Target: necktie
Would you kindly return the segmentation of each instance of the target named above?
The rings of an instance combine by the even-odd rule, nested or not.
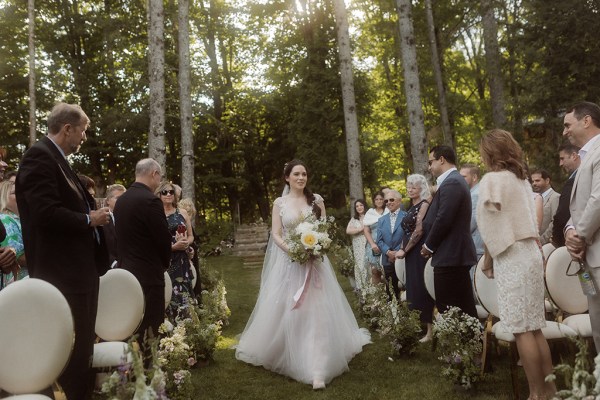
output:
[[[395,228],[396,216],[397,218],[396,212],[392,212],[391,214],[390,212],[391,229],[392,234],[393,233]]]

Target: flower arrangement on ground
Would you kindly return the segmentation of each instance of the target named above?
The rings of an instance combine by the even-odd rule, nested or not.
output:
[[[206,267],[202,261],[201,272],[201,284],[202,282],[201,302],[200,307],[202,311],[198,313],[204,317],[200,318],[205,321],[215,322],[220,321],[223,326],[228,325],[228,319],[231,313],[227,303],[226,295],[227,293],[223,280],[219,278],[215,272]]]
[[[588,360],[588,350],[587,345],[582,339],[574,339],[579,349],[575,358],[575,362],[574,366],[566,364],[560,364],[555,367],[555,371],[564,376],[565,384],[568,389],[558,391],[554,398],[565,399],[573,399],[592,400],[600,398],[600,354],[594,358],[594,370],[590,372],[590,364]],[[556,380],[556,374],[551,374],[545,379],[552,381]]]
[[[378,333],[390,339],[392,357],[413,355],[417,348],[420,334],[422,330],[420,320],[420,312],[416,310],[410,310],[406,302],[398,302],[394,295],[390,302],[384,284],[380,284],[375,287],[375,294],[370,298],[375,298],[379,309],[379,314],[377,317]]]
[[[331,245],[332,241],[329,236],[329,231],[333,222],[333,217],[325,218],[317,218],[311,213],[302,213],[299,223],[287,234],[285,241],[289,249],[289,255],[292,260],[302,264],[312,260],[321,259],[327,252]]]
[[[331,247],[331,252],[335,255],[336,263],[339,267],[339,271],[342,276],[347,277],[354,277],[355,260],[353,251],[351,247],[338,244],[336,244]]]
[[[381,315],[381,311],[387,303],[387,294],[384,298],[381,293],[381,288],[377,286],[371,285],[363,291],[363,296],[359,297],[360,312],[364,320],[368,323],[369,329],[376,330],[379,328],[379,319]]]
[[[170,323],[163,323],[159,329],[159,333],[166,335],[159,340],[158,349],[156,355],[157,363],[164,372],[166,384],[166,391],[169,395],[171,400],[179,399],[184,400],[192,398],[193,390],[191,379],[191,374],[189,370],[196,362],[190,347],[186,340],[186,332],[185,327],[182,322],[175,326],[171,329]]]
[[[478,319],[464,313],[457,307],[451,307],[444,313],[439,315],[434,324],[433,329],[434,335],[437,340],[437,348],[440,355],[439,359],[446,364],[441,374],[454,382],[466,388],[471,388],[473,383],[477,381],[480,375],[480,363],[482,348],[483,333],[481,324]]]

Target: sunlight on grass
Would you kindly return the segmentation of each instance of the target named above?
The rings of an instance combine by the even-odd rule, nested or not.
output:
[[[225,336],[221,336],[218,341],[217,343],[217,347],[215,347],[219,350],[227,349],[231,349],[233,346],[237,344],[237,339],[234,337]]]

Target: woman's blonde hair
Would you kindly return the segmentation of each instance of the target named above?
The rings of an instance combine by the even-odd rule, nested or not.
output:
[[[188,214],[189,218],[193,221],[195,217],[196,213],[196,209],[192,200],[193,199],[187,198],[183,198],[179,203],[179,207],[185,210]]]
[[[159,197],[160,199],[160,192],[168,187],[171,187],[174,192],[173,199],[173,207],[177,207],[179,198],[178,200],[177,192],[174,185],[170,182],[168,181],[165,181],[161,182],[157,189],[155,191],[155,195]]]
[[[10,193],[14,186],[14,183],[10,181],[6,180],[1,182],[0,183],[0,212],[5,213],[3,212],[10,211],[7,207],[8,205],[8,201]]]

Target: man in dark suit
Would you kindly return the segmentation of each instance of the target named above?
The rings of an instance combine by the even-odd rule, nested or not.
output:
[[[551,242],[557,248],[565,245],[564,228],[571,216],[569,207],[572,189],[577,171],[581,163],[581,159],[578,153],[580,149],[578,146],[568,143],[559,147],[559,165],[570,175],[563,187],[561,192],[557,209],[552,221],[552,233]]]
[[[116,234],[118,250],[118,266],[132,272],[141,283],[145,299],[145,311],[142,323],[137,331],[141,341],[145,336],[154,338],[157,334],[159,326],[164,320],[165,301],[164,290],[165,283],[163,274],[169,265],[171,256],[171,239],[163,206],[161,201],[154,193],[161,180],[161,167],[155,160],[148,158],[138,162],[135,169],[136,180],[130,187],[119,199],[114,210]]]
[[[105,202],[109,209],[111,217],[108,224],[104,225],[104,229],[109,257],[109,263],[112,269],[116,266],[118,258],[118,249],[115,229],[114,208],[118,199],[127,190],[122,184],[112,184],[107,189]]]
[[[68,399],[85,399],[90,397],[93,380],[91,365],[95,335],[95,324],[97,308],[99,276],[108,269],[108,259],[101,225],[107,224],[109,217],[108,207],[95,211],[95,201],[83,187],[65,157],[78,151],[86,139],[86,130],[89,125],[89,118],[78,105],[59,103],[52,110],[48,118],[48,135],[41,139],[26,152],[21,162],[16,179],[16,193],[29,272],[31,277],[45,280],[57,287],[65,297],[73,314],[75,333],[74,347],[68,364],[59,381]]]
[[[390,279],[394,294],[399,301],[399,295],[400,291],[398,286],[399,280],[395,270],[396,252],[400,249],[403,235],[403,230],[400,225],[406,213],[400,209],[401,203],[401,195],[396,190],[388,190],[385,195],[384,201],[389,211],[389,213],[379,218],[377,228],[378,235],[377,244],[382,254],[382,264],[384,269],[386,284],[386,290],[391,300],[391,294],[389,289]]]
[[[429,154],[429,170],[437,180],[437,190],[423,222],[426,240],[421,250],[421,255],[426,258],[432,257],[432,265],[434,269],[434,287],[436,298],[436,306],[439,312],[445,312],[448,307],[457,306],[464,312],[472,316],[477,317],[469,271],[472,265],[477,263],[476,251],[470,232],[471,210],[471,197],[469,188],[465,180],[455,168],[456,160],[454,150],[447,146],[435,146]]]

